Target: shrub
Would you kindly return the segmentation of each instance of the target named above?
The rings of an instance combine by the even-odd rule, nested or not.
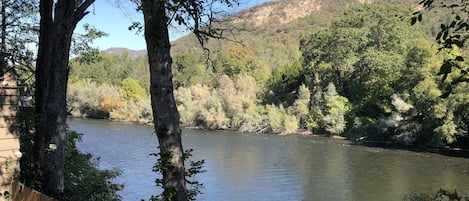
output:
[[[123,99],[121,94],[116,87],[105,84],[99,86],[94,82],[89,79],[84,80],[69,84],[67,92],[67,102],[68,110],[72,116],[77,117],[103,118],[105,119],[109,118],[109,113],[114,109],[119,107],[123,105]]]
[[[327,110],[325,115],[322,119],[324,129],[331,135],[339,135],[345,130],[346,126],[346,122],[345,117],[346,113],[350,111],[351,109],[347,98],[341,96],[337,94],[334,84],[329,83],[327,90],[324,94],[324,101],[326,105]]]
[[[122,199],[117,193],[125,187],[120,184],[115,184],[110,181],[118,176],[122,173],[119,169],[103,170],[99,170],[99,158],[94,158],[90,153],[83,153],[78,150],[76,146],[76,142],[81,140],[81,134],[69,130],[66,137],[65,161],[65,172],[64,183],[65,187],[64,192],[61,197],[58,197],[59,200],[68,201],[79,201],[83,200],[94,201],[101,201],[105,200],[110,201],[118,201]]]
[[[81,139],[81,134],[71,131],[67,131],[65,144],[64,185],[65,186],[64,193],[54,198],[65,201],[83,201],[81,200],[98,201],[106,200],[113,201],[118,201],[122,199],[117,193],[123,189],[123,185],[113,183],[112,180],[119,176],[121,172],[117,169],[105,170],[99,169],[99,158],[94,158],[90,153],[83,153],[78,150],[75,143]],[[35,189],[44,192],[43,186],[38,177],[38,174],[32,154],[33,140],[34,136],[35,114],[33,110],[26,108],[20,112],[18,117],[19,121],[19,126],[21,149],[23,155],[20,160],[21,171],[19,180],[27,186]]]
[[[135,102],[139,99],[148,99],[146,94],[145,89],[144,89],[139,85],[137,81],[131,78],[127,78],[123,80],[119,89],[122,94],[124,99],[129,102]]]
[[[229,122],[225,114],[220,97],[217,91],[208,87],[208,86],[197,84],[187,88],[181,87],[175,91],[175,97],[178,104],[178,109],[181,115],[181,121],[184,126],[197,126],[209,129],[226,129]]]
[[[283,131],[287,134],[295,133],[298,128],[298,119],[293,115],[286,114],[285,116],[284,114],[283,125],[285,131]]]
[[[280,128],[281,129],[284,117],[286,114],[286,112],[282,105],[279,106],[281,107],[276,107],[273,105],[268,105],[267,108],[267,117],[268,123],[273,132],[280,132]]]

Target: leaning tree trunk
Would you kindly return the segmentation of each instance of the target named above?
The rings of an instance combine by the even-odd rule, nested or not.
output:
[[[38,168],[37,176],[42,184],[42,189],[50,195],[56,195],[62,193],[64,188],[64,147],[66,128],[66,92],[67,86],[69,54],[72,35],[77,23],[87,14],[86,10],[95,0],[86,0],[79,4],[71,0],[59,0],[54,5],[54,0],[40,0],[40,14],[41,18],[40,25],[39,43],[38,56],[36,64],[36,110],[38,117],[38,121],[33,151],[33,155]]]
[[[176,200],[181,201],[188,200],[188,197],[185,180],[185,174],[183,154],[183,149],[181,139],[181,131],[179,119],[179,115],[174,98],[171,67],[172,61],[170,54],[170,44],[168,30],[167,19],[164,1],[148,0],[143,0],[142,4],[145,26],[145,37],[147,45],[148,57],[150,68],[151,84],[150,89],[154,123],[159,143],[160,157],[169,157],[165,161],[169,164],[161,164],[167,167],[162,169],[164,190],[163,195],[172,200]]]

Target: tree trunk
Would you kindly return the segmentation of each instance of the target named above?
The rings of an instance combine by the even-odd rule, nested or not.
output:
[[[77,23],[87,14],[86,10],[95,0],[87,0],[77,6],[76,1],[64,0],[56,1],[54,9],[54,0],[40,0],[40,14],[41,18],[40,25],[39,43],[38,56],[36,64],[36,110],[38,117],[35,140],[33,151],[33,155],[38,166],[38,175],[44,191],[52,196],[61,193],[64,188],[64,144],[66,129],[66,95],[68,72],[69,53],[72,35]]]
[[[6,0],[2,0],[1,11],[1,21],[2,19],[1,28],[1,34],[0,61],[0,73],[5,73],[3,72],[7,69],[6,54],[6,40],[7,32],[6,34],[7,22],[6,9],[7,5],[5,4],[7,4]]]
[[[170,46],[168,28],[168,18],[166,15],[165,1],[149,0],[142,0],[142,4],[145,26],[145,37],[147,45],[148,57],[150,68],[151,84],[150,89],[154,123],[159,143],[160,153],[160,157],[168,157],[168,164],[162,164],[169,167],[162,170],[163,180],[164,196],[169,196],[171,200],[186,201],[188,197],[185,180],[185,174],[183,154],[183,149],[181,139],[181,132],[179,118],[179,114],[177,110],[173,92],[172,74],[171,69],[172,59],[170,55]]]

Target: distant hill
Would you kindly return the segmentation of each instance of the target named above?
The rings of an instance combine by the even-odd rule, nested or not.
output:
[[[262,65],[266,65],[271,68],[275,68],[291,62],[295,58],[299,57],[299,44],[302,37],[309,35],[320,29],[327,28],[332,21],[342,16],[345,9],[355,5],[366,3],[382,3],[403,4],[412,5],[414,1],[404,0],[275,0],[277,1],[268,2],[243,11],[225,19],[221,25],[225,28],[232,28],[232,33],[224,35],[232,40],[236,40],[244,45],[251,47]],[[194,35],[188,35],[173,42],[172,53],[174,55],[185,53],[199,53],[202,51]],[[225,40],[219,40],[211,39],[207,45],[211,52],[215,54],[226,49],[236,44]]]
[[[342,16],[345,9],[361,4],[368,3],[384,3],[408,5],[409,7],[414,6],[420,0],[275,0],[242,11],[224,19],[220,26],[231,29],[231,32],[226,32],[225,36],[231,40],[239,42],[239,43],[231,42],[227,40],[222,40],[210,39],[206,46],[211,50],[211,56],[214,57],[217,53],[225,50],[232,46],[240,43],[252,49],[261,65],[265,65],[272,69],[282,66],[289,63],[300,56],[299,45],[301,39],[321,29],[327,28],[333,20]],[[171,50],[173,55],[188,53],[194,53],[200,55],[203,51],[198,41],[192,33],[173,42]],[[146,56],[146,50],[132,50],[124,48],[109,48],[102,53],[111,53],[122,54],[126,52],[133,57]]]
[[[133,50],[125,48],[115,47],[111,47],[113,48],[109,48],[103,51],[102,52],[102,53],[107,54],[127,54],[133,58],[142,57],[140,56],[145,56],[147,55],[147,51],[145,50]]]

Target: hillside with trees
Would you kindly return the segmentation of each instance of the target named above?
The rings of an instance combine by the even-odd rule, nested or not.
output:
[[[451,54],[437,51],[434,40],[438,22],[446,20],[444,13],[429,13],[429,20],[412,26],[410,22],[413,12],[418,8],[407,1],[375,1],[371,2],[330,0],[316,1],[290,1],[286,0],[267,3],[225,19],[220,26],[229,29],[224,40],[209,40],[206,46],[211,52],[204,51],[192,34],[172,43],[175,95],[183,126],[249,132],[282,133],[309,133],[321,135],[342,136],[354,140],[363,140],[390,144],[421,145],[435,147],[449,145],[460,146],[467,145],[469,95],[463,83],[454,88],[450,97],[442,98],[440,65],[447,56],[467,54],[462,50],[454,48]],[[148,90],[146,57],[132,58],[125,54],[103,54],[97,63],[85,64],[73,60],[70,77],[72,81],[69,90],[69,110],[75,116],[111,119],[145,123],[151,122]]]

